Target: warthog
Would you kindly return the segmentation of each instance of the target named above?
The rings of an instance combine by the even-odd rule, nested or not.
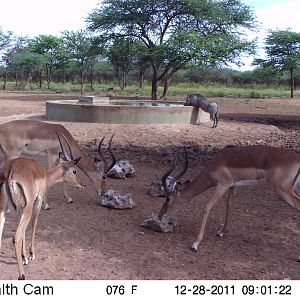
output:
[[[204,111],[209,113],[210,114],[210,118],[213,120],[213,124],[212,128],[213,128],[217,127],[218,119],[218,105],[210,100],[204,97],[203,95],[199,94],[191,94],[187,96],[185,104],[187,106],[194,106],[200,108]]]

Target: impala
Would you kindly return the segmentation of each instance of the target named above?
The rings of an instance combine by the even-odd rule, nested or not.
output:
[[[70,133],[64,126],[57,124],[52,124],[35,120],[16,120],[0,125],[0,147],[3,157],[0,166],[7,160],[18,157],[22,154],[33,156],[38,155],[47,155],[47,169],[55,166],[60,148],[58,140],[56,136],[56,132],[64,135],[67,139],[76,157],[81,157],[78,166],[90,180],[96,192],[99,196],[106,191],[106,182],[107,174],[111,168],[115,165],[116,159],[112,152],[111,148],[112,136],[107,147],[112,158],[112,162],[109,166],[101,151],[101,148],[104,138],[99,142],[98,151],[100,156],[105,166],[100,171],[91,160],[82,150]],[[67,185],[63,182],[64,190],[64,195],[69,203],[73,202],[72,198],[68,195]],[[45,199],[45,209],[49,208]]]
[[[59,156],[63,161],[54,167],[46,171],[41,167],[39,163],[34,160],[27,158],[17,158],[6,161],[0,173],[0,249],[4,223],[5,223],[6,212],[9,202],[18,211],[22,214],[14,238],[14,244],[19,270],[19,279],[25,279],[23,264],[28,264],[28,260],[25,248],[25,231],[32,217],[32,238],[29,250],[30,255],[29,259],[32,260],[35,258],[35,237],[37,220],[44,198],[48,189],[53,185],[59,182],[65,182],[79,189],[85,188],[77,172],[77,167],[80,157],[76,158],[69,147],[71,158],[64,149],[58,135],[62,151]]]
[[[179,153],[177,151],[172,167],[162,178],[163,185],[166,192],[166,200],[159,213],[160,218],[164,215],[172,215],[178,210],[180,206],[186,203],[201,193],[213,187],[215,188],[214,192],[206,207],[203,218],[200,230],[196,240],[192,246],[192,251],[197,251],[199,245],[203,238],[206,223],[210,212],[213,207],[222,197],[228,190],[227,209],[224,226],[218,235],[222,236],[227,231],[235,188],[239,186],[252,185],[263,182],[267,184],[285,201],[296,210],[300,211],[300,155],[292,150],[268,146],[257,145],[253,146],[240,147],[230,146],[225,148],[203,169],[180,191],[177,185],[173,187],[167,186],[166,182],[166,178],[172,173],[175,168]],[[187,164],[187,154],[186,156],[186,166]],[[300,260],[300,255],[297,260]]]

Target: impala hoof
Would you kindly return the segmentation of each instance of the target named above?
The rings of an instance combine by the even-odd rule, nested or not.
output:
[[[73,199],[71,197],[67,197],[67,203],[70,203],[68,204],[73,203],[74,203]]]
[[[48,204],[46,203],[44,206],[44,210],[50,210],[50,208]]]
[[[219,231],[215,234],[219,237],[223,237],[224,236],[224,232],[223,231]]]
[[[198,245],[194,244],[193,244],[191,248],[192,253],[193,252],[197,252],[198,250]]]
[[[28,265],[29,262],[28,257],[23,257],[23,265]]]
[[[18,280],[25,280],[25,275],[23,274],[20,276],[19,276]]]

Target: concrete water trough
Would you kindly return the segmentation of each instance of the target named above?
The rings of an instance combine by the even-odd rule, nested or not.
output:
[[[209,114],[197,108],[174,102],[158,101],[139,101],[111,100],[107,97],[82,96],[79,100],[68,100],[46,101],[46,115],[48,119],[62,121],[101,123],[130,124],[174,124],[178,123],[189,124],[204,123],[209,121]]]

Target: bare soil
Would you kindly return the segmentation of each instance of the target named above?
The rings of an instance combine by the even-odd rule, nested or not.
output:
[[[264,144],[290,148],[300,152],[300,100],[278,99],[261,99],[257,100],[235,99],[215,99],[220,108],[220,122],[216,129],[211,129],[211,123],[200,125],[128,125],[60,122],[71,132],[91,158],[96,155],[96,145],[100,138],[116,132],[113,144],[113,148],[118,159],[128,159],[136,168],[136,176],[125,180],[109,179],[108,183],[109,187],[122,193],[131,193],[136,205],[132,210],[115,210],[102,207],[99,200],[89,184],[84,191],[70,190],[76,203],[68,204],[63,198],[62,187],[59,183],[49,191],[48,199],[51,209],[40,213],[37,234],[37,258],[25,268],[27,279],[292,279],[300,279],[300,264],[295,261],[300,254],[300,214],[280,200],[279,196],[265,186],[240,188],[235,199],[232,220],[229,233],[222,238],[215,236],[224,220],[225,212],[225,199],[215,206],[209,218],[200,251],[194,253],[189,250],[199,230],[205,206],[212,192],[210,190],[198,196],[177,214],[177,225],[173,233],[162,233],[151,231],[140,226],[144,219],[152,213],[159,210],[165,199],[150,197],[147,192],[152,181],[163,174],[169,166],[172,152],[177,145],[186,146],[189,156],[190,166],[185,178],[191,178],[222,148],[227,145],[243,145]],[[37,119],[52,122],[45,119],[45,101],[52,99],[75,99],[78,95],[11,93],[0,92],[0,124],[15,119]],[[8,216],[4,229],[0,261],[0,279],[16,279],[18,275],[17,266],[12,241],[19,217],[15,211]],[[32,229],[27,229],[28,243]]]

